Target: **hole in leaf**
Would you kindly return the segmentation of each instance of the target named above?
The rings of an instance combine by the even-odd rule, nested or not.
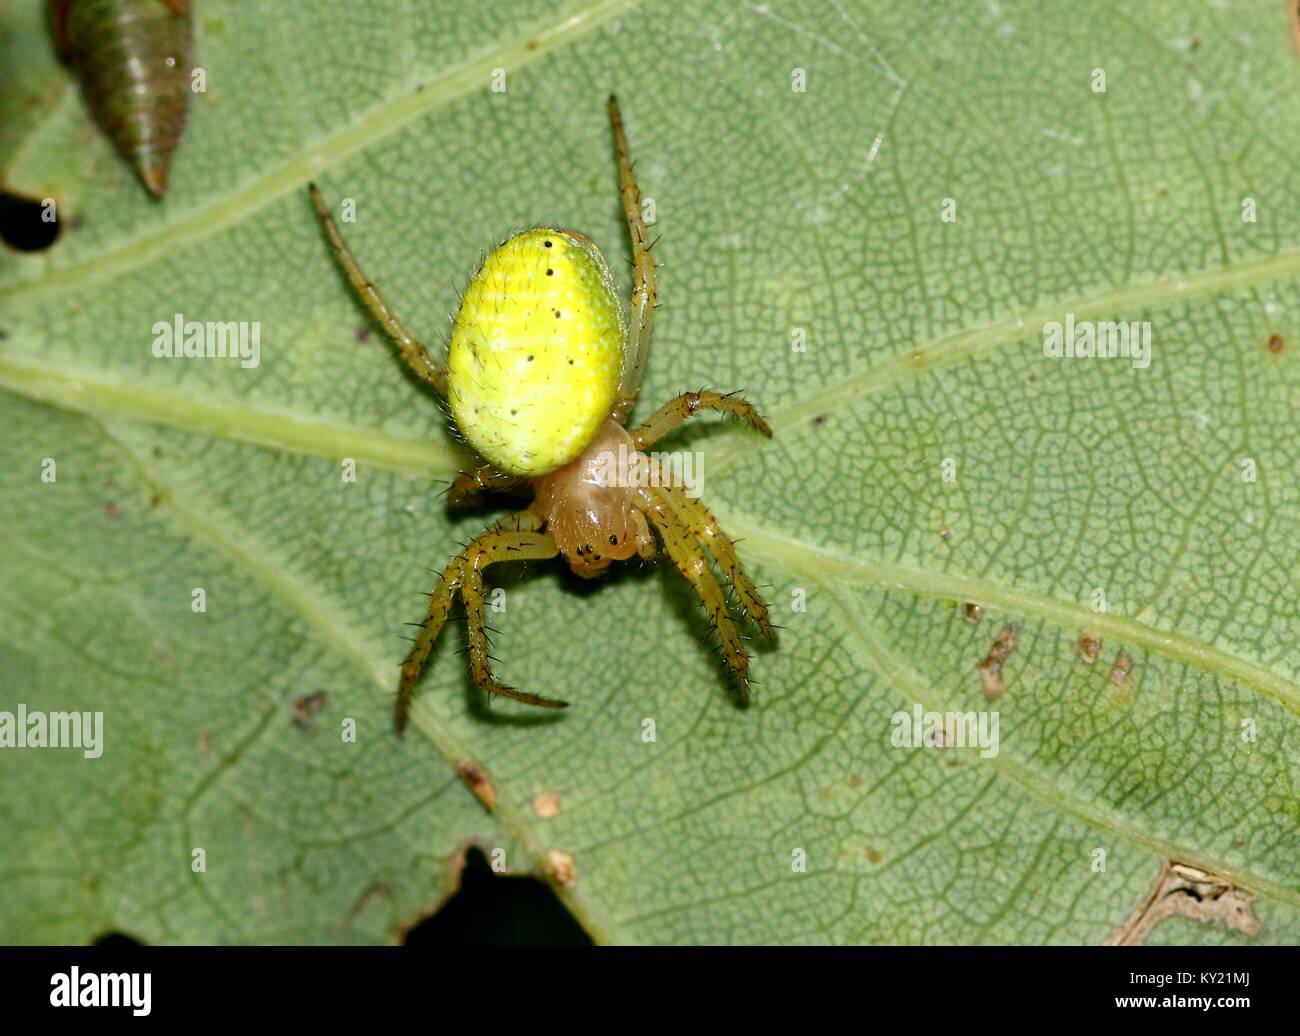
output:
[[[92,941],[92,945],[119,948],[126,946],[139,946],[144,944],[137,939],[119,931],[110,931],[101,935]]]
[[[481,850],[472,846],[467,852],[459,889],[437,913],[409,931],[405,945],[467,945],[490,946],[516,945],[579,946],[592,944],[590,938],[563,906],[550,887],[532,877],[495,875]]]
[[[45,250],[55,243],[60,233],[59,220],[44,218],[47,210],[43,202],[6,191],[0,191],[0,239],[10,247],[20,251],[33,252]]]

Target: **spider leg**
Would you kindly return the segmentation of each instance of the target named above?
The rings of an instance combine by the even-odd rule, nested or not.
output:
[[[635,525],[635,534],[638,547],[638,554],[641,559],[646,561],[653,560],[657,554],[658,549],[654,537],[650,534],[645,514],[640,510],[633,508],[631,515]]]
[[[558,552],[551,538],[533,531],[540,522],[532,512],[524,511],[495,523],[481,534],[459,555],[449,563],[430,599],[427,616],[402,667],[395,709],[395,727],[399,735],[405,728],[416,682],[424,667],[433,644],[446,621],[456,594],[459,590],[465,603],[472,677],[476,685],[524,702],[545,707],[564,707],[565,703],[519,692],[495,683],[490,672],[482,572],[487,565],[497,561],[553,557]]]
[[[396,733],[402,734],[407,724],[409,708],[413,697],[415,684],[422,672],[433,644],[446,621],[455,595],[462,582],[463,556],[459,555],[451,561],[442,575],[436,588],[429,596],[428,613],[402,665],[394,716]]]
[[[768,437],[772,435],[771,429],[750,403],[734,394],[722,394],[710,391],[684,393],[663,405],[645,424],[631,432],[637,450],[645,449],[696,413],[702,410],[716,410],[728,412],[743,419],[759,432]]]
[[[467,618],[467,631],[472,680],[475,684],[487,691],[540,707],[553,708],[567,708],[566,702],[522,692],[496,681],[491,671],[490,645],[486,629],[483,571],[489,564],[505,561],[543,559],[557,556],[558,549],[553,540],[543,533],[527,531],[502,531],[488,536],[481,536],[465,551],[461,591]]]
[[[680,485],[669,485],[664,487],[668,501],[695,537],[718,562],[736,590],[744,610],[769,639],[775,639],[775,632],[770,621],[767,605],[739,559],[734,544],[720,527],[716,519],[700,500],[689,496]]]
[[[474,503],[472,496],[479,493],[508,491],[525,483],[524,479],[500,473],[488,464],[475,469],[458,473],[448,493],[448,505],[455,508],[470,506]]]
[[[641,195],[634,173],[617,98],[611,94],[609,101],[609,111],[618,159],[620,193],[629,230],[633,253],[634,284],[631,299],[631,326],[624,364],[611,416],[619,424],[625,424],[638,394],[649,352],[657,297],[655,263],[642,209]]]
[[[741,704],[749,703],[748,655],[728,609],[724,592],[711,570],[707,559],[699,544],[693,542],[689,528],[685,525],[662,489],[642,488],[637,491],[637,505],[651,520],[657,529],[673,562],[694,588],[719,635],[725,659],[737,682]]]
[[[309,184],[311,200],[324,227],[330,243],[354,288],[376,319],[399,346],[408,365],[419,377],[430,383],[441,396],[446,397],[448,384],[446,368],[432,357],[427,348],[409,333],[381,294],[376,284],[366,276],[348,248],[321,194],[314,184]]]

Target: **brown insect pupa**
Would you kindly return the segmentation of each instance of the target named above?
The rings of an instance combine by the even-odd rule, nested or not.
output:
[[[52,25],[59,50],[76,74],[93,117],[154,197],[161,197],[166,191],[172,157],[184,128],[189,100],[193,37],[191,0],[49,0]]]

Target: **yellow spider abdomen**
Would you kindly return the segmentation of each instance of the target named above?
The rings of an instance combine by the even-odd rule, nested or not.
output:
[[[456,424],[472,446],[497,469],[507,474],[532,477],[549,473],[575,459],[590,442],[611,409],[621,373],[625,334],[623,313],[608,266],[593,242],[575,232],[544,228],[519,233],[491,252],[466,290],[452,327],[449,345],[449,401]]]

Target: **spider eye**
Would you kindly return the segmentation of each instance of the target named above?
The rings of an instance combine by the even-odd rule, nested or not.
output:
[[[618,538],[616,534],[610,534],[609,539],[609,543],[612,545],[617,545],[618,541]]]

